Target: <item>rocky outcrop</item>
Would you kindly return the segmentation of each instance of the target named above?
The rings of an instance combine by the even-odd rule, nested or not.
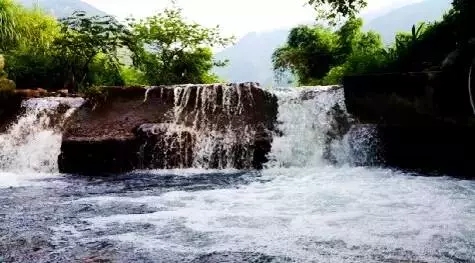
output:
[[[385,165],[424,172],[435,172],[439,174],[447,173],[456,176],[474,178],[475,169],[471,163],[475,160],[475,118],[471,109],[467,87],[467,76],[461,76],[457,78],[449,72],[420,72],[416,73],[405,73],[353,76],[345,78],[344,83],[345,99],[348,112],[360,122],[376,124],[379,143],[379,153]]]
[[[61,151],[58,161],[61,172],[76,173],[121,172],[137,169],[202,167],[207,168],[236,168],[240,169],[261,168],[270,149],[271,135],[277,115],[277,97],[261,89],[254,83],[235,84],[191,85],[163,86],[145,88],[141,87],[108,87],[103,94],[91,98],[71,116],[65,126]]]

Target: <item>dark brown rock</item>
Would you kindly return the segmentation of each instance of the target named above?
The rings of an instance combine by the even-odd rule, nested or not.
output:
[[[11,94],[2,94],[0,91],[0,133],[3,133],[8,127],[16,118],[22,111],[21,104],[23,100],[23,97],[13,93]]]
[[[118,138],[114,139],[86,140],[63,140],[61,147],[62,154],[58,158],[59,171],[66,173],[76,173],[83,174],[107,172],[116,173],[129,171],[135,168],[138,162],[138,156],[139,142],[133,138]]]
[[[103,94],[91,98],[70,118],[65,127],[61,154],[59,159],[61,171],[70,173],[119,172],[140,168],[183,168],[197,166],[208,168],[217,168],[232,167],[240,169],[261,168],[270,149],[271,135],[277,116],[277,97],[261,89],[254,83],[235,84],[159,86],[146,89],[142,87],[108,87]],[[101,150],[103,146],[111,148]]]
[[[475,158],[475,120],[470,105],[467,87],[467,75],[455,75],[448,71],[438,72],[400,73],[375,75],[367,75],[346,77],[344,81],[345,100],[348,112],[360,122],[377,124],[377,137],[380,144],[379,149],[382,160],[387,166],[426,172],[448,173],[453,176],[474,178],[475,170],[472,163]]]

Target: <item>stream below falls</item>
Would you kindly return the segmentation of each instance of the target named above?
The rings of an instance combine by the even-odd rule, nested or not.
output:
[[[371,127],[363,127],[332,143],[331,149],[335,162],[330,163],[321,157],[325,150],[323,134],[329,127],[329,108],[337,103],[344,107],[341,91],[317,93],[314,97],[303,99],[299,90],[278,90],[280,135],[274,138],[269,162],[262,171],[247,171],[230,169],[210,170],[199,167],[188,169],[136,171],[111,177],[88,177],[58,173],[56,161],[61,142],[61,133],[49,125],[50,117],[45,111],[54,111],[59,102],[51,99],[42,99],[28,102],[26,113],[4,134],[0,134],[0,262],[272,262],[475,262],[475,181],[457,179],[445,176],[433,177],[411,174],[396,170],[361,165],[377,157],[372,151],[376,139],[372,137]],[[69,101],[74,107],[78,107],[77,101]]]

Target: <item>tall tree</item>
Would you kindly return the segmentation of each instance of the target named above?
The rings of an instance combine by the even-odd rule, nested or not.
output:
[[[224,65],[219,61],[213,61],[213,54],[211,48],[216,47],[223,47],[230,43],[232,39],[221,36],[219,27],[211,28],[207,28],[195,23],[192,23],[185,20],[182,14],[182,10],[178,8],[169,8],[158,14],[137,22],[131,21],[135,40],[132,42],[136,45],[132,49],[134,56],[134,62],[145,74],[146,79],[152,84],[202,83],[215,81],[216,77],[211,74],[212,67],[216,65]]]
[[[90,72],[90,66],[96,56],[100,54],[104,55],[110,63],[110,65],[118,67],[119,61],[117,54],[117,49],[128,43],[128,32],[126,26],[120,23],[114,18],[110,16],[95,16],[89,17],[83,12],[75,12],[72,16],[61,20],[61,36],[55,40],[55,46],[59,56],[59,60],[67,71],[68,77],[68,89],[77,91],[79,87],[87,86],[88,76]]]
[[[272,57],[274,69],[278,74],[287,72],[289,70],[297,76],[299,83],[304,84],[311,84],[314,80],[323,78],[326,74],[337,62],[338,37],[330,29],[319,26],[312,27],[310,26],[299,26],[290,31],[286,45],[276,50]]]
[[[299,83],[303,85],[322,84],[329,84],[338,83],[344,74],[351,73],[359,73],[366,69],[373,68],[381,62],[383,46],[380,36],[373,32],[362,32],[362,19],[350,18],[336,31],[320,26],[300,26],[291,30],[286,44],[274,52],[273,57],[274,70],[278,73],[285,72],[289,70],[297,76]]]

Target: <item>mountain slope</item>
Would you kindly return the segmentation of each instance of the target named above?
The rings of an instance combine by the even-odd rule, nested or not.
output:
[[[412,4],[395,9],[387,13],[368,22],[364,27],[365,30],[373,30],[381,34],[383,40],[386,44],[390,44],[394,39],[395,33],[403,31],[409,31],[413,25],[423,21],[432,22],[441,19],[443,14],[451,8],[451,0],[427,0],[418,3]]]
[[[107,15],[106,13],[86,3],[79,0],[19,0],[18,2],[25,6],[30,7],[37,3],[38,3],[40,7],[44,9],[48,12],[56,17],[60,18],[69,16],[75,11],[84,11],[88,14],[93,16],[94,15]]]
[[[273,80],[273,75],[271,58],[272,54],[276,48],[284,44],[288,35],[290,28],[258,33],[254,32],[246,35],[242,38],[233,46],[229,47],[216,55],[215,58],[219,60],[229,59],[230,63],[226,67],[220,68],[216,68],[215,71],[220,77],[232,82],[251,81],[257,81],[264,85],[271,85]]]

